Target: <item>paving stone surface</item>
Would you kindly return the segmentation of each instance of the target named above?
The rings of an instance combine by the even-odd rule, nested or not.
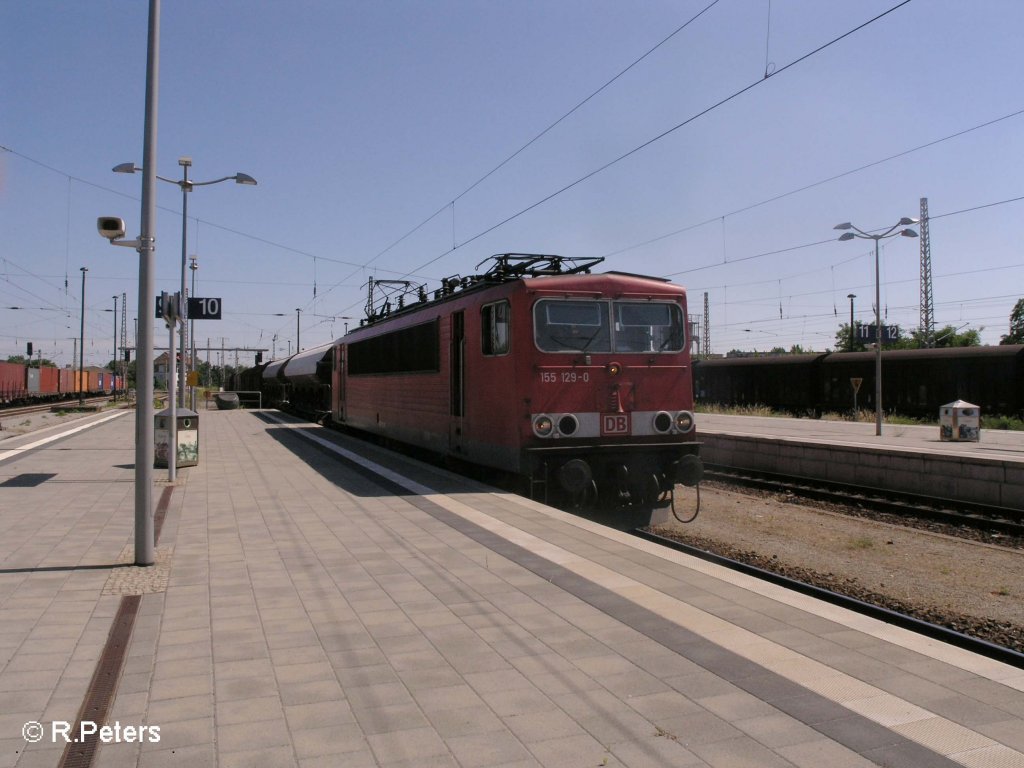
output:
[[[20,732],[26,722],[75,721],[122,598],[141,594],[140,606],[107,722],[159,728],[159,738],[101,744],[93,764],[100,766],[741,766],[1023,766],[1024,673],[891,633],[871,622],[751,584],[685,557],[658,553],[642,542],[319,430],[247,411],[200,412],[200,464],[177,472],[152,568],[133,567],[133,415],[124,416],[0,462],[0,480],[22,473],[52,473],[44,483],[0,490],[0,766],[56,765],[65,746],[48,737],[28,744]],[[339,458],[298,432],[305,430],[350,452]],[[373,477],[364,462],[404,476]],[[157,499],[167,484],[157,469]]]

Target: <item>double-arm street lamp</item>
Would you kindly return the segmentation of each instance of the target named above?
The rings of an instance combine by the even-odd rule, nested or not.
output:
[[[856,227],[851,223],[847,222],[836,225],[833,229],[840,230],[854,230],[844,232],[838,239],[843,242],[857,238],[874,240],[875,246],[875,329],[876,333],[875,366],[875,409],[876,435],[880,436],[882,432],[882,384],[881,361],[882,335],[880,309],[879,240],[894,236],[917,237],[917,233],[911,229],[895,230],[917,223],[915,219],[903,217],[899,222],[880,234],[870,234]]]
[[[183,169],[182,180],[176,180],[156,175],[157,179],[179,186],[182,192],[182,234],[180,292],[183,303],[187,295],[186,291],[187,247],[187,213],[188,193],[198,186],[206,186],[232,180],[239,184],[256,186],[257,182],[251,175],[239,172],[232,176],[228,176],[208,181],[199,182],[188,179],[188,171],[192,164],[191,157],[180,157],[178,163]],[[187,373],[187,336],[186,323],[182,322],[179,332],[179,347],[181,351],[182,364],[180,368],[180,380],[178,394],[178,402],[185,408],[185,385]],[[133,173],[143,170],[132,163],[123,163],[112,168],[115,173]]]

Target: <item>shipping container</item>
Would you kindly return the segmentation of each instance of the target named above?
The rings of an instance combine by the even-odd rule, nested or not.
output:
[[[57,368],[52,366],[45,366],[39,369],[40,375],[40,386],[39,390],[42,394],[49,395],[54,395],[58,393],[59,389],[59,373]]]
[[[0,362],[0,402],[10,402],[25,396],[25,366],[16,363]]]
[[[70,367],[59,369],[58,378],[58,392],[65,395],[69,395],[75,391],[76,372]]]

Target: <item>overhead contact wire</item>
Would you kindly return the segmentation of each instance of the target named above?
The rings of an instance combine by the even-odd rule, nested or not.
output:
[[[904,0],[896,5],[827,42],[783,66],[768,77],[762,77],[668,129],[519,211],[485,229],[461,243],[463,247],[529,212],[569,190],[590,179],[704,116],[730,102],[767,81],[803,62],[910,3],[913,0]],[[450,254],[455,249],[449,249],[430,260],[418,266],[414,271],[419,271]]]
[[[716,5],[721,0],[714,0],[700,11],[635,60],[549,125],[518,149],[429,216],[389,245],[360,267],[367,268],[379,258],[424,227],[428,223],[451,207],[454,209],[454,204],[510,162],[602,92]],[[452,252],[465,243],[457,244],[453,234],[453,247],[443,255]],[[335,285],[339,285],[352,277],[351,273]],[[410,273],[404,276],[414,276]]]

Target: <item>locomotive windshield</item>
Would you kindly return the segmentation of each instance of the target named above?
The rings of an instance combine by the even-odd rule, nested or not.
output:
[[[536,344],[540,350],[548,352],[635,352],[639,353],[678,352],[684,347],[682,314],[678,305],[670,303],[577,300],[573,301],[541,300],[534,306],[534,328]]]
[[[663,303],[613,302],[615,314],[615,352],[679,352],[683,347],[683,326],[679,305]]]

